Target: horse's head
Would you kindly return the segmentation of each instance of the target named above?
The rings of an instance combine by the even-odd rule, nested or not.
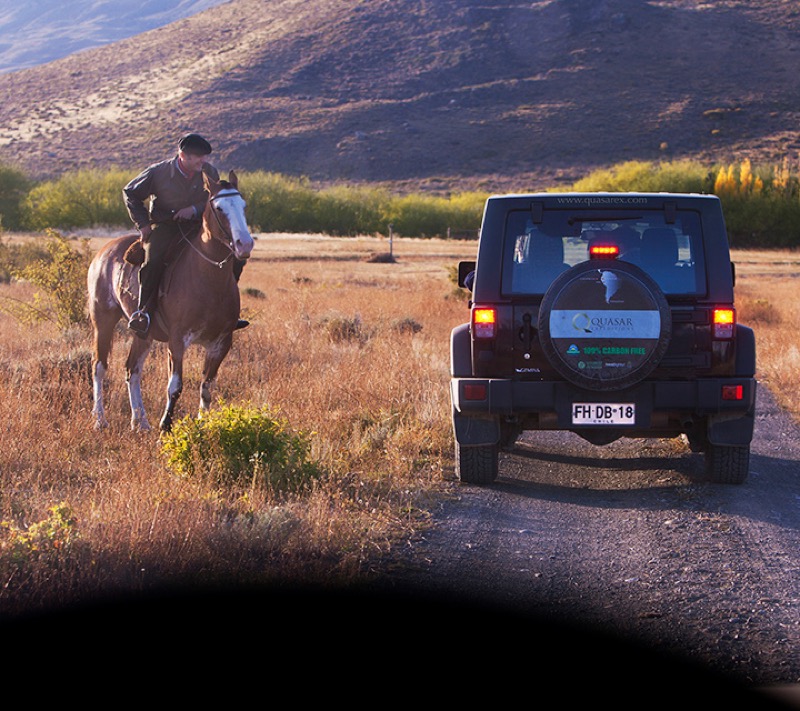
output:
[[[213,212],[215,217],[211,219],[212,228],[216,225],[222,232],[224,241],[228,242],[230,247],[237,258],[243,260],[248,259],[254,246],[254,241],[248,229],[245,213],[246,202],[238,190],[238,179],[234,171],[230,171],[228,180],[216,181],[204,173],[204,180],[206,189],[209,193],[209,207]]]

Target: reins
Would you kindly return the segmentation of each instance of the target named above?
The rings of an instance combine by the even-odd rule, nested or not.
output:
[[[181,228],[181,233],[182,239],[187,242],[192,249],[207,262],[221,269],[235,254],[233,244],[233,236],[222,223],[216,210],[211,210],[215,218],[220,229],[226,237],[227,241],[212,233],[210,237],[223,244],[228,248],[229,252],[226,258],[221,261],[215,261],[202,252],[192,241],[188,239]],[[210,203],[221,197],[241,196],[240,192],[225,187],[223,195],[217,194],[209,198]]]

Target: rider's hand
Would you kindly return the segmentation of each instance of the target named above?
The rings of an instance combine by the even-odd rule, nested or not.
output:
[[[173,219],[178,220],[189,220],[194,219],[195,215],[195,210],[193,206],[189,206],[175,212],[173,218]]]

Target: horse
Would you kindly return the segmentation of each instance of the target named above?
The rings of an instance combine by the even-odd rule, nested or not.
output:
[[[204,347],[205,355],[200,393],[200,415],[211,407],[211,388],[222,362],[230,350],[240,311],[240,295],[233,269],[233,259],[245,260],[250,257],[254,244],[245,218],[245,201],[238,189],[238,176],[231,170],[227,181],[204,177],[205,187],[209,195],[198,236],[191,239],[184,233],[178,241],[181,250],[165,269],[148,333],[145,337],[134,336],[126,362],[126,378],[131,411],[131,430],[150,431],[141,393],[141,376],[144,363],[154,340],[167,343],[169,373],[166,404],[159,424],[162,431],[171,430],[176,405],[183,389],[183,361],[186,350],[193,344]],[[94,428],[100,430],[108,426],[104,411],[103,388],[115,328],[121,317],[128,319],[137,308],[139,287],[138,268],[131,257],[139,237],[138,233],[113,238],[97,252],[90,265],[87,277],[89,313],[93,331],[93,359],[92,363]]]

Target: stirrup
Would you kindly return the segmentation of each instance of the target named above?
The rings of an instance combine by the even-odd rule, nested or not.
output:
[[[150,315],[145,311],[139,309],[132,314],[128,324],[128,328],[138,334],[144,335],[148,332],[150,325]]]

